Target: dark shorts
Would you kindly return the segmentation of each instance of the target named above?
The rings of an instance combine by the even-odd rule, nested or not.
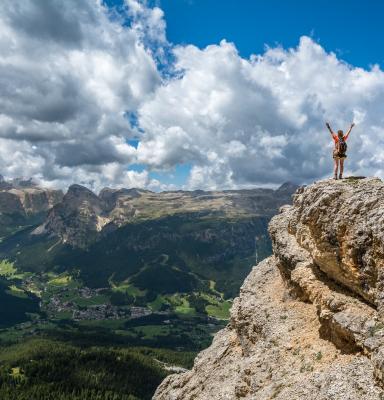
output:
[[[334,151],[333,154],[333,159],[343,159],[347,158],[347,156],[344,152],[344,154],[339,153],[336,151]]]

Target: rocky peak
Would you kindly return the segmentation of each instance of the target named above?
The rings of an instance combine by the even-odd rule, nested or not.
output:
[[[72,184],[68,189],[61,202],[51,209],[46,220],[43,224],[33,231],[33,234],[42,234],[47,233],[51,235],[57,236],[64,242],[76,247],[85,248],[96,239],[97,235],[110,220],[106,214],[104,201],[86,187],[76,184]]]
[[[384,395],[384,317],[383,313],[384,285],[384,228],[383,224],[384,206],[384,183],[376,178],[358,179],[326,180],[298,189],[291,206],[283,206],[280,213],[272,219],[269,229],[273,244],[273,256],[255,266],[241,288],[240,295],[233,303],[229,326],[216,334],[211,346],[199,354],[191,371],[167,377],[157,390],[154,399],[159,400],[240,399],[382,399]]]
[[[77,184],[74,184],[70,185],[65,196],[66,200],[73,199],[77,199],[81,201],[84,200],[93,200],[97,201],[99,200],[98,196],[91,191],[91,190],[84,186]]]
[[[62,202],[52,209],[45,224],[36,229],[33,234],[48,233],[57,236],[63,241],[77,247],[86,247],[100,237],[100,234],[107,234],[117,228],[136,220],[150,220],[177,214],[203,213],[214,218],[220,216],[226,218],[262,217],[269,218],[274,215],[281,205],[290,201],[292,192],[277,193],[271,189],[262,189],[231,191],[198,192],[176,191],[156,193],[146,190],[133,188],[129,189],[116,189],[104,188],[98,196],[88,189],[79,185],[71,185],[64,197]]]
[[[76,209],[80,207],[92,209],[99,214],[102,213],[104,206],[104,202],[94,193],[89,189],[81,185],[77,184],[72,184],[69,188],[63,199],[63,208]]]
[[[276,188],[276,192],[281,193],[287,193],[291,194],[291,193],[295,192],[298,187],[299,186],[291,182],[284,182],[277,190]]]
[[[3,187],[10,188],[20,189],[27,188],[34,188],[38,187],[38,184],[31,178],[20,177],[7,180],[1,175],[0,176],[0,191]]]
[[[69,195],[80,196],[88,196],[90,197],[95,196],[97,197],[91,190],[86,187],[79,184],[73,184],[71,185],[70,185],[67,191],[68,196]]]
[[[50,212],[45,223],[33,231],[33,234],[47,234],[56,236],[63,242],[75,247],[85,248],[99,238],[99,233],[108,225],[110,231],[121,225],[125,222],[134,214],[134,210],[132,206],[129,202],[130,199],[140,197],[140,192],[136,189],[114,189],[104,188],[98,196],[89,189],[79,184],[74,184],[69,187],[67,192],[64,196],[62,202],[56,205]]]
[[[38,187],[32,179],[21,178],[17,178],[7,181],[0,174],[0,213],[4,214],[28,216],[45,212],[62,200],[63,194],[61,190],[57,190]]]

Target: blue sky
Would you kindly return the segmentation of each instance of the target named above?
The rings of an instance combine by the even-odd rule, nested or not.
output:
[[[148,2],[152,5],[158,4],[164,12],[167,25],[167,39],[175,44],[194,44],[201,47],[220,42],[221,38],[234,42],[241,55],[246,58],[251,54],[261,54],[266,45],[273,46],[280,43],[284,48],[296,46],[300,37],[304,35],[311,36],[328,51],[332,51],[348,63],[366,68],[373,64],[384,64],[383,24],[384,2],[380,0],[370,0],[366,2],[359,0],[186,0],[159,0]],[[122,4],[123,0],[108,0],[104,2],[110,6]]]
[[[384,65],[384,55],[383,30],[382,17],[384,13],[384,1],[372,0],[367,4],[360,0],[318,0],[312,1],[294,0],[159,0],[149,1],[149,5],[158,5],[165,13],[167,39],[173,44],[187,45],[192,44],[202,48],[212,44],[217,44],[223,39],[234,43],[241,56],[247,58],[254,54],[262,54],[267,46],[272,47],[281,46],[285,48],[296,47],[301,36],[305,35],[311,37],[327,51],[335,53],[338,58],[356,67],[369,68],[374,64]],[[191,165],[176,165],[174,172],[170,173],[150,172],[150,176],[168,184],[172,183],[179,186],[186,182]],[[110,6],[120,6],[123,0],[109,0],[105,2]],[[136,165],[130,168],[136,170],[145,167]]]
[[[140,187],[153,190],[190,189],[228,189],[264,186],[275,187],[288,180],[306,184],[332,174],[332,143],[324,121],[329,121],[334,129],[347,129],[352,120],[356,124],[348,144],[347,174],[384,176],[384,96],[383,1],[277,0],[70,0],[63,1],[2,0],[0,6],[0,173],[6,177],[31,176],[46,186],[65,188],[74,183],[80,183],[97,191],[104,187]]]
[[[160,4],[165,13],[167,24],[167,33],[169,40],[175,43],[193,43],[199,46],[205,46],[212,43],[217,43],[224,38],[235,43],[242,56],[246,57],[253,53],[262,53],[265,44],[273,46],[280,44],[284,47],[294,47],[302,35],[311,36],[329,51],[335,52],[343,59],[352,64],[365,67],[375,63],[382,64],[384,60],[383,26],[384,2],[379,0],[362,1],[358,0],[245,0],[161,0]]]

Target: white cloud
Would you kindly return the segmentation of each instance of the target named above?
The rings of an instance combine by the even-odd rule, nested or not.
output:
[[[0,3],[0,137],[10,153],[4,154],[0,161],[0,171],[7,176],[23,175],[39,177],[44,182],[64,186],[70,180],[80,180],[97,188],[106,181],[102,170],[118,163],[123,169],[123,178],[115,177],[109,184],[128,183],[143,186],[143,176],[126,171],[128,165],[136,159],[136,149],[126,143],[135,133],[124,114],[134,112],[162,81],[152,54],[143,44],[144,34],[137,29],[138,21],[131,27],[123,26],[121,20],[109,18],[108,11],[99,0],[86,0],[79,2],[75,0],[54,0],[47,2],[28,0],[21,2],[6,0]],[[155,10],[146,12],[147,27],[158,23],[158,34],[165,27],[161,22],[162,14]],[[13,157],[22,152],[25,158]]]
[[[125,0],[128,14],[133,18],[132,29],[138,31],[142,39],[149,39],[149,40],[166,44],[167,41],[165,33],[166,25],[164,19],[164,12],[158,7],[154,7],[152,8],[148,7],[146,1],[132,0]]]
[[[323,123],[329,119],[335,129],[346,129],[353,119],[358,125],[350,136],[347,168],[349,173],[373,175],[382,175],[382,166],[373,160],[382,159],[384,117],[380,110],[384,97],[384,73],[377,67],[367,70],[348,65],[307,37],[302,37],[297,48],[285,50],[279,47],[267,49],[263,55],[255,55],[248,60],[240,57],[234,45],[225,41],[202,49],[192,46],[175,47],[174,51],[178,76],[157,89],[155,96],[141,105],[139,122],[145,133],[138,150],[139,159],[157,168],[165,165],[169,167],[181,162],[188,162],[194,164],[188,184],[190,188],[242,187],[264,184],[277,184],[287,180],[303,182],[330,175],[332,166],[330,137]],[[182,139],[174,137],[170,132],[183,132]]]
[[[150,177],[150,170],[171,171],[178,163],[192,164],[186,188],[229,188],[276,184],[289,180],[304,182],[330,175],[332,167],[331,153],[332,143],[323,123],[329,119],[334,129],[345,128],[354,119],[357,125],[349,141],[348,173],[382,176],[384,119],[381,107],[384,97],[384,74],[378,66],[366,70],[348,65],[307,37],[302,37],[297,47],[292,49],[269,48],[262,54],[245,59],[239,55],[234,44],[225,41],[200,49],[193,45],[173,46],[167,42],[163,11],[157,7],[150,8],[145,1],[125,0],[122,16],[105,7],[100,0],[52,0],[48,2],[3,0],[0,7],[0,173],[8,177],[33,176],[44,184],[64,187],[73,182],[82,183],[96,189],[106,186],[134,186],[162,189],[172,188]],[[141,172],[128,170],[131,163],[142,163],[148,168]],[[130,124],[126,114],[138,115],[139,128]],[[137,150],[126,141],[139,135],[140,141]],[[162,76],[159,63],[168,68]],[[171,50],[173,58],[166,58]],[[125,17],[132,22],[127,26]]]

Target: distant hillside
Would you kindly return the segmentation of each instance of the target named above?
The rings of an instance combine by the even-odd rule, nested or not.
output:
[[[270,217],[274,215],[280,205],[290,202],[290,197],[297,187],[287,182],[277,190],[265,189],[230,191],[217,191],[207,192],[199,190],[190,192],[186,191],[165,192],[157,193],[140,189],[114,189],[104,188],[98,196],[85,187],[78,185],[70,186],[62,201],[55,205],[49,213],[45,222],[31,233],[38,235],[48,234],[50,236],[57,236],[61,242],[69,244],[73,247],[86,248],[91,244],[105,236],[111,232],[128,224],[159,220],[167,217],[192,215],[196,218],[209,218],[234,221],[244,218]]]
[[[156,193],[138,189],[103,189],[98,196],[81,185],[72,185],[62,199],[50,209],[45,219],[37,226],[30,226],[4,239],[0,246],[0,254],[3,258],[13,262],[16,268],[23,271],[78,271],[80,279],[89,287],[106,287],[112,285],[131,284],[143,290],[147,290],[156,294],[168,294],[209,289],[210,281],[215,282],[215,287],[227,297],[233,297],[255,258],[262,259],[270,254],[271,248],[266,225],[281,205],[288,203],[296,185],[285,184],[277,190],[265,189],[214,192],[196,191],[191,192],[181,191]],[[164,279],[159,279],[159,271]]]

